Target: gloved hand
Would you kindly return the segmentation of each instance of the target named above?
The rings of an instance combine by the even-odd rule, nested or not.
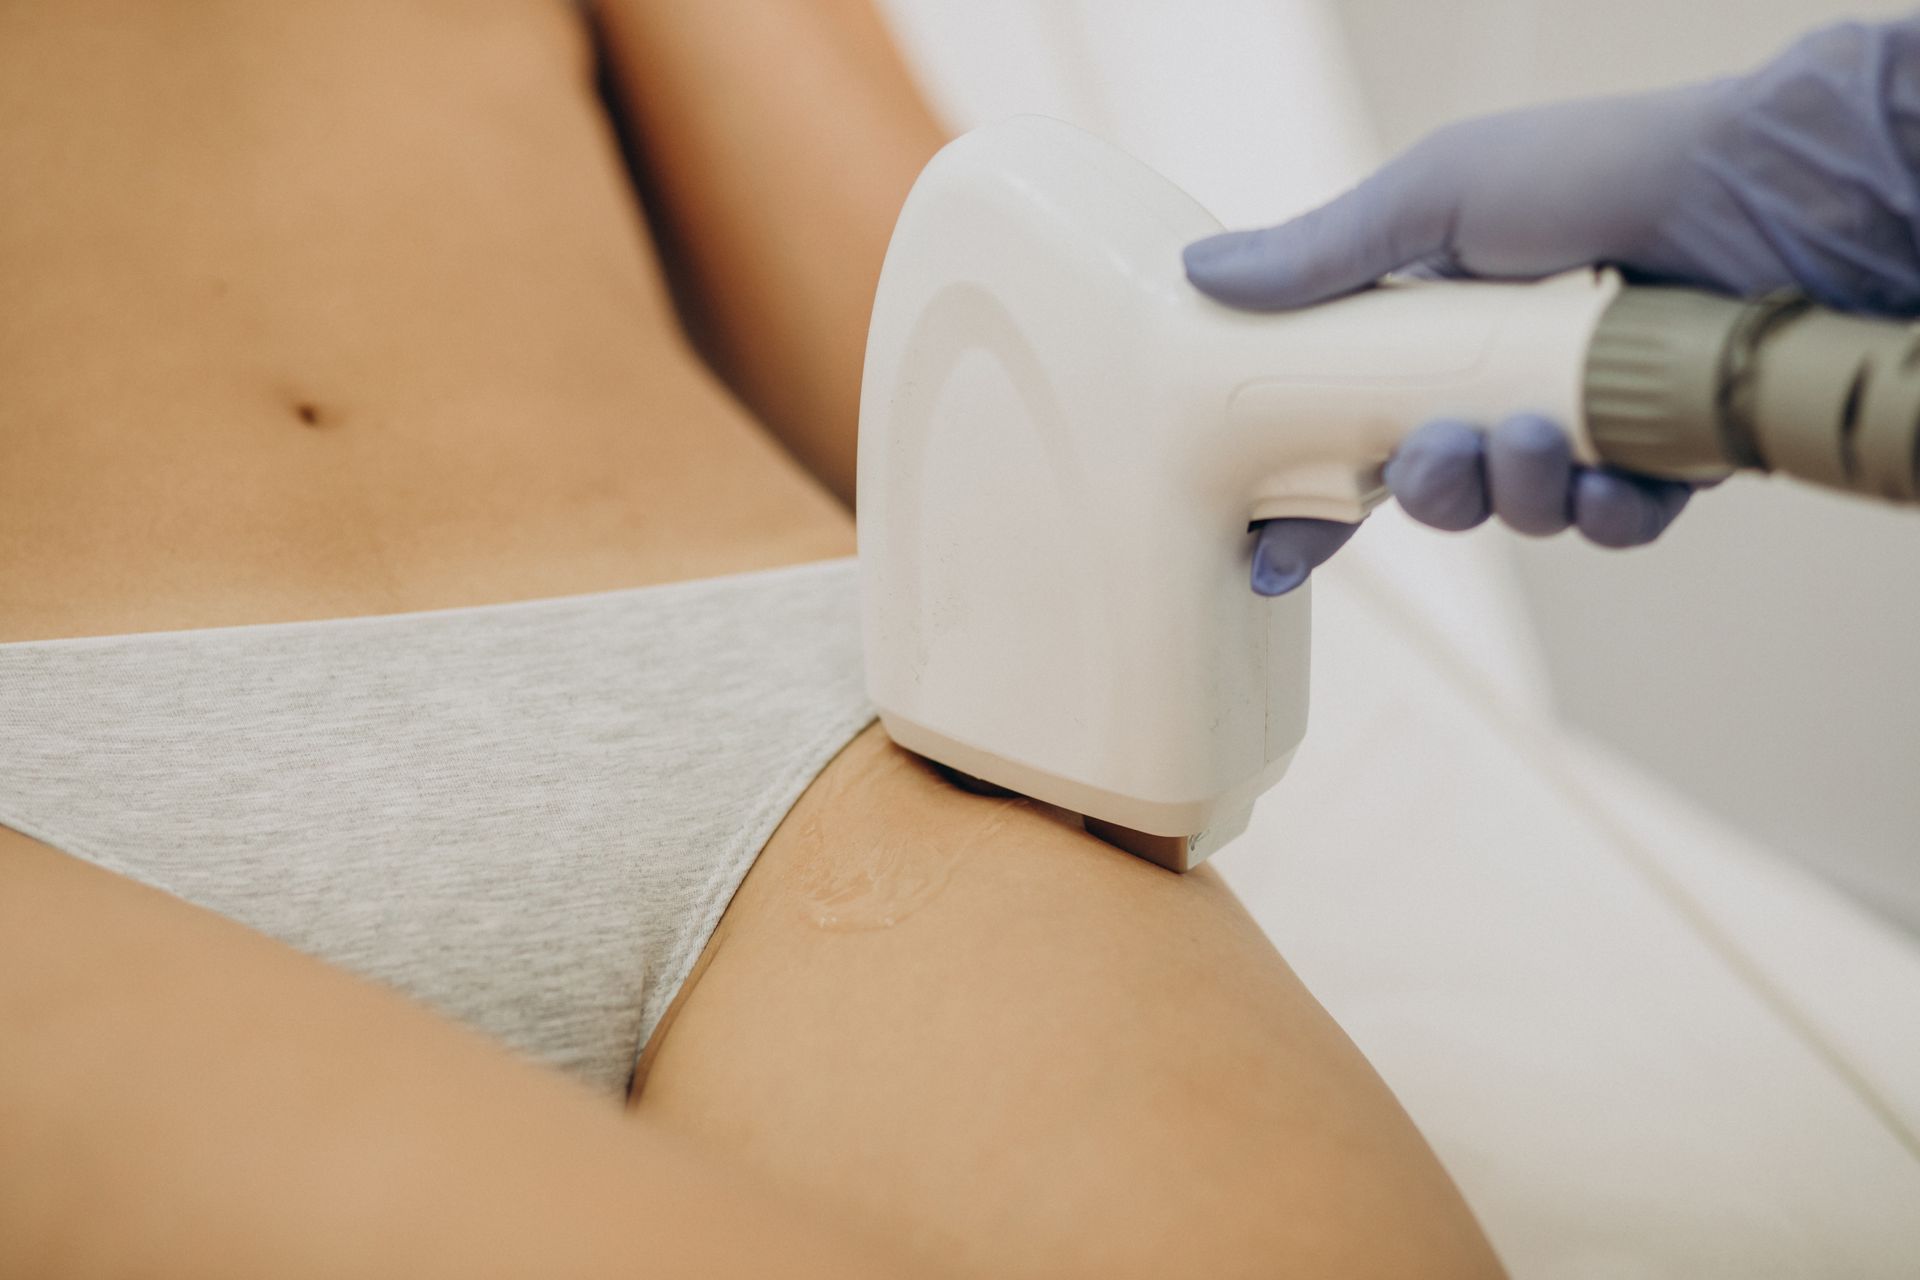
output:
[[[1410,516],[1437,529],[1456,531],[1471,529],[1495,514],[1520,533],[1545,537],[1575,526],[1594,543],[1612,548],[1646,544],[1663,532],[1689,500],[1693,489],[1687,483],[1634,477],[1576,464],[1566,436],[1553,422],[1534,414],[1519,414],[1487,432],[1452,418],[1430,422],[1410,434],[1385,469],[1386,485]],[[1325,520],[1287,519],[1264,522],[1260,529],[1253,559],[1252,584],[1256,592],[1274,597],[1294,589],[1350,539],[1358,525]]]
[[[1750,75],[1635,96],[1557,104],[1478,119],[1440,129],[1333,203],[1280,227],[1215,236],[1187,248],[1187,270],[1196,286],[1225,303],[1256,309],[1295,308],[1351,291],[1399,269],[1426,275],[1531,278],[1595,262],[1614,263],[1632,276],[1752,295],[1792,286],[1830,307],[1902,314],[1920,312],[1920,14],[1880,26],[1842,25],[1814,32]],[[1469,527],[1491,511],[1528,532],[1556,531],[1571,522],[1606,545],[1631,545],[1655,537],[1684,501],[1672,487],[1564,465],[1537,418],[1503,424],[1483,446],[1463,424],[1432,424],[1407,442],[1388,470],[1388,485],[1415,517],[1449,528]],[[1255,583],[1287,590],[1343,542],[1311,522],[1288,521],[1263,529]]]

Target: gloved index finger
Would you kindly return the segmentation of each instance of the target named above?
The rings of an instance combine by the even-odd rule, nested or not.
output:
[[[1258,230],[1226,232],[1188,245],[1183,256],[1189,280],[1205,294],[1230,305],[1253,310],[1279,310],[1305,306],[1364,288],[1388,273],[1447,252],[1454,203],[1444,166],[1432,163],[1433,147],[1429,142],[1413,149],[1340,197],[1289,222]]]
[[[1260,527],[1253,556],[1251,583],[1255,593],[1267,596],[1283,595],[1299,587],[1311,573],[1344,546],[1358,528],[1357,524],[1316,519],[1294,518],[1271,520]]]

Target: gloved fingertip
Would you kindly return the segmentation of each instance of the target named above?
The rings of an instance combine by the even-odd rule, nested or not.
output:
[[[1490,434],[1487,450],[1488,491],[1493,511],[1515,531],[1531,536],[1550,536],[1563,531],[1573,523],[1572,492],[1574,464],[1570,442],[1557,424],[1538,414],[1518,414],[1501,422]]]
[[[1491,434],[1492,441],[1519,453],[1554,457],[1571,454],[1571,446],[1564,431],[1552,420],[1538,413],[1517,413],[1501,421]]]
[[[1635,483],[1645,493],[1652,508],[1652,513],[1649,523],[1650,531],[1645,541],[1650,542],[1662,536],[1688,504],[1693,492],[1693,486],[1687,482],[1653,479],[1636,479]]]
[[[1254,592],[1266,596],[1281,595],[1296,589],[1305,582],[1314,569],[1324,563],[1351,539],[1358,526],[1347,522],[1312,519],[1277,519],[1261,525],[1254,550],[1251,578]]]
[[[1683,511],[1690,501],[1695,488],[1692,484],[1681,481],[1655,481],[1656,493],[1661,505],[1663,517],[1662,530],[1671,525],[1672,521]]]
[[[1258,594],[1267,597],[1275,597],[1289,593],[1303,584],[1311,574],[1311,568],[1298,560],[1283,562],[1272,560],[1264,556],[1256,556],[1253,565],[1251,588]]]
[[[1183,261],[1190,275],[1196,273],[1205,274],[1216,268],[1222,259],[1240,251],[1245,241],[1251,233],[1237,230],[1221,232],[1190,243],[1182,251]]]
[[[1572,492],[1575,524],[1589,541],[1606,548],[1623,549],[1644,545],[1657,538],[1671,520],[1668,505],[1673,497],[1658,488],[1663,482],[1643,481],[1608,470],[1582,468],[1575,479]]]
[[[1189,281],[1204,294],[1231,306],[1261,310],[1282,310],[1309,305],[1322,299],[1323,292],[1294,265],[1292,254],[1275,251],[1277,227],[1264,230],[1227,231],[1189,244],[1182,250],[1183,262]]]
[[[1459,532],[1476,527],[1487,519],[1490,511],[1485,473],[1485,435],[1465,421],[1441,418],[1414,430],[1389,460],[1384,471],[1385,484],[1405,511],[1415,520],[1444,531]]]

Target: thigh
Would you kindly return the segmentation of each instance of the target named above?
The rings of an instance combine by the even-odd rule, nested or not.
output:
[[[980,798],[957,790],[873,729],[850,746],[794,809],[737,895],[671,1022],[649,1049],[635,1106],[642,1114],[715,1143],[790,1186],[832,1198],[862,1221],[995,1275],[1483,1275],[1499,1269],[1463,1202],[1397,1102],[1210,870],[1179,877],[1118,852],[1026,802]]]
[[[0,828],[0,1276],[290,1277],[597,1276],[646,1273],[723,1276],[888,1274],[863,1245],[850,1244],[815,1206],[790,1204],[735,1168],[418,1008],[237,926]]]

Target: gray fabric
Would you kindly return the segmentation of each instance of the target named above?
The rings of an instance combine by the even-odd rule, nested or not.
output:
[[[0,824],[235,919],[313,955],[389,985],[603,1089],[617,1091],[761,846],[807,784],[871,717],[862,687],[854,565],[838,562],[605,594],[404,615],[0,645]]]

